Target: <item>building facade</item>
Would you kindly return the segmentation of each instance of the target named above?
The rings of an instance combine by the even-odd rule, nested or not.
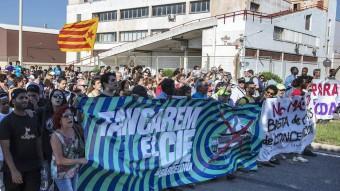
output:
[[[33,65],[48,65],[65,64],[66,60],[66,54],[60,51],[58,46],[57,41],[59,31],[58,30],[42,28],[32,27],[27,27],[23,26],[23,38],[22,47],[23,63]],[[14,62],[18,60],[18,31],[19,27],[15,25],[0,24],[0,66],[8,65],[8,62]]]
[[[322,65],[323,60],[328,56],[327,52],[334,40],[331,33],[327,35],[330,13],[325,9],[324,2],[312,1],[306,6],[301,6],[295,10],[295,4],[285,0],[232,0],[228,1],[220,0],[166,0],[162,1],[152,0],[132,0],[128,1],[118,0],[87,1],[75,0],[70,0],[67,9],[67,20],[69,24],[78,20],[85,20],[97,16],[100,21],[97,36],[97,40],[93,54],[101,64],[124,65],[131,63],[145,65],[155,70],[159,68],[171,68],[182,67],[189,69],[196,65],[200,65],[205,69],[220,66],[233,73],[235,77],[239,77],[245,70],[254,69],[256,73],[264,71],[274,72],[283,78],[290,74],[289,70],[291,66],[306,67],[310,68],[310,75],[315,68],[321,68],[326,76],[325,69]],[[78,62],[83,58],[90,56],[89,52],[67,53],[67,63]]]

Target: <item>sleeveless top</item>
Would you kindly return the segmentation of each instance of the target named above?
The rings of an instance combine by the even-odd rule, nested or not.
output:
[[[62,152],[64,157],[70,159],[77,159],[81,157],[84,151],[84,145],[80,136],[76,130],[74,130],[75,132],[75,137],[74,139],[70,138],[64,136],[60,131],[56,130],[54,133],[59,140],[62,146]],[[75,165],[57,165],[54,155],[52,156],[51,167],[51,174],[53,179],[58,179],[73,178],[76,174],[78,171],[80,166],[79,164]]]

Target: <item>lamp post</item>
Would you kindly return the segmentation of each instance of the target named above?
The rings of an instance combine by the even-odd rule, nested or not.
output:
[[[23,13],[22,0],[19,0],[19,44],[18,55],[18,59],[20,63],[21,66],[22,64],[23,59],[22,56],[22,25]]]

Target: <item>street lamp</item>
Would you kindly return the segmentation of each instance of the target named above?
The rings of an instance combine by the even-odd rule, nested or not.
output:
[[[23,29],[22,25],[23,13],[22,0],[19,0],[19,42],[18,55],[18,59],[20,63],[21,66],[22,64],[23,59],[22,56],[22,27]]]

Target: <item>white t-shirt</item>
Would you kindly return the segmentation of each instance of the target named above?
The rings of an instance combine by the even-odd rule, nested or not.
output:
[[[4,114],[0,113],[0,122],[9,114]],[[0,161],[4,161],[2,150],[0,145]]]
[[[245,90],[239,87],[240,86],[235,86],[237,87],[232,88],[231,96],[230,97],[233,102],[233,103],[237,103],[238,100],[246,95],[246,94]]]

